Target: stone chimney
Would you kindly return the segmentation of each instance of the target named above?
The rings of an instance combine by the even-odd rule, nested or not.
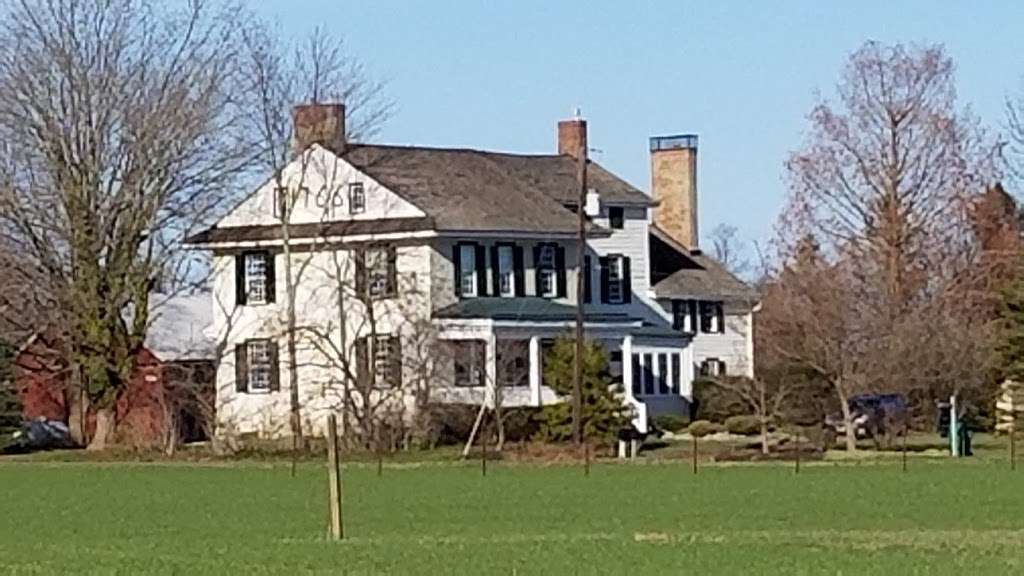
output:
[[[345,105],[338,103],[329,104],[323,103],[295,105],[292,112],[293,122],[292,152],[295,157],[315,143],[323,146],[339,154],[344,151],[346,142],[345,125]]]
[[[699,243],[697,195],[697,157],[698,137],[693,134],[655,137],[650,138],[651,170],[651,189],[653,198],[658,204],[654,209],[654,223],[676,241],[689,249],[696,249]]]
[[[581,150],[586,151],[587,143],[587,123],[580,115],[578,108],[573,119],[558,121],[557,134],[558,155],[568,155],[576,158]]]

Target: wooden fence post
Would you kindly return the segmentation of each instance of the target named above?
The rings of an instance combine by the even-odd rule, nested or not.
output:
[[[590,459],[591,456],[590,451],[590,446],[589,442],[585,442],[584,445],[585,467],[585,476],[589,476],[591,464]]]
[[[329,414],[328,419],[327,449],[328,465],[329,490],[330,534],[331,540],[337,541],[343,539],[342,494],[341,472],[340,468],[336,418],[335,414]]]
[[[692,472],[695,476],[698,472],[698,440],[697,436],[692,436]]]

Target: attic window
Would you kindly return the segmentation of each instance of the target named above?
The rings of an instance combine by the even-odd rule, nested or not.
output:
[[[624,225],[624,207],[609,207],[608,212],[610,229],[623,229]]]
[[[349,184],[348,195],[349,193],[349,214],[360,214],[365,212],[365,193],[363,184],[359,182]]]

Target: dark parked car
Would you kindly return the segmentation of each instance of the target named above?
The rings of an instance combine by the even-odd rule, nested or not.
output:
[[[38,418],[38,419],[26,422],[22,425],[21,429],[14,433],[10,444],[3,448],[3,452],[9,454],[26,453],[43,450],[70,448],[74,446],[67,425],[62,422]]]
[[[848,403],[855,429],[856,436],[860,439],[871,438],[878,447],[890,447],[895,437],[905,434],[909,428],[910,416],[908,405],[904,396],[900,394],[862,394],[850,398]],[[825,427],[829,435],[829,445],[836,437],[846,434],[842,413],[826,416]]]

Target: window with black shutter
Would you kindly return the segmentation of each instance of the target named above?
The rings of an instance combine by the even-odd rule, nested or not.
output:
[[[236,385],[236,391],[246,393],[259,393],[274,392],[280,390],[278,350],[277,342],[267,339],[252,339],[236,346],[235,351]]]
[[[394,297],[397,292],[397,249],[392,245],[380,244],[367,247],[357,253],[356,280],[356,286],[357,292],[372,300],[383,299]]]
[[[534,261],[536,285],[536,295],[543,297],[557,297],[564,292],[565,285],[564,262],[564,250],[555,244],[547,243],[535,245],[534,256]],[[561,273],[558,267],[559,259],[562,263]]]
[[[602,302],[610,304],[619,304],[628,303],[631,299],[629,259],[623,255],[612,254],[601,258],[602,268],[601,278],[602,282]]]
[[[372,337],[362,337],[356,341],[357,378],[362,385],[366,385],[372,375],[372,384],[374,388],[387,389],[400,387],[402,383],[402,363],[400,338],[396,335],[386,334],[379,334]]]
[[[266,251],[245,251],[236,256],[235,270],[236,286],[236,304],[241,305],[259,305],[275,302],[275,292],[276,288],[274,255]]]
[[[479,253],[482,252],[482,248],[475,243],[466,242],[456,244],[453,249],[453,261],[455,272],[455,281],[456,295],[462,298],[470,298],[485,294],[480,289],[484,282]]]
[[[695,333],[697,326],[697,302],[693,300],[672,300],[673,327],[676,329],[686,333]]]

